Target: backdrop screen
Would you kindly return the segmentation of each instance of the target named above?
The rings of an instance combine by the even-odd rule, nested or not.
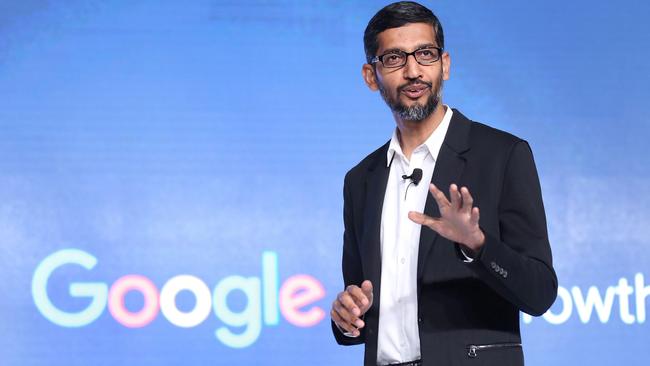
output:
[[[0,1],[0,365],[136,365],[221,364],[304,365],[361,364],[363,347],[338,347],[330,333],[329,308],[335,294],[341,290],[342,188],[344,173],[390,137],[395,124],[379,94],[368,91],[360,75],[364,59],[362,33],[369,19],[386,2],[362,1],[49,1]],[[542,318],[521,317],[526,360],[529,365],[570,364],[647,364],[646,348],[650,334],[650,215],[649,94],[650,5],[642,1],[506,1],[425,2],[441,18],[452,62],[451,77],[444,85],[444,102],[471,118],[526,138],[533,148],[542,186],[555,267],[560,281],[558,300]]]

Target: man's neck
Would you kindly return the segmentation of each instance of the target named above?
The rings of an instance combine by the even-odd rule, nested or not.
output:
[[[411,154],[415,148],[419,146],[426,141],[440,124],[444,117],[447,108],[440,102],[432,114],[424,120],[420,121],[405,121],[395,117],[396,121],[400,146],[405,157],[410,160]]]

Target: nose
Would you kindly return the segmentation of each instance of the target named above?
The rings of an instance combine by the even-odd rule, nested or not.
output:
[[[414,55],[408,55],[406,62],[403,69],[405,79],[416,79],[422,77],[420,66],[421,66],[416,60]]]

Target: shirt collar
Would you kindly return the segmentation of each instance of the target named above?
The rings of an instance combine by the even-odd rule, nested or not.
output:
[[[453,113],[452,109],[449,106],[445,105],[446,111],[440,124],[425,141],[422,145],[418,146],[415,150],[422,148],[426,148],[436,162],[437,161],[439,152],[450,123]],[[398,131],[397,126],[392,135],[387,153],[387,166],[389,166],[395,154],[397,154],[405,159],[399,140]]]

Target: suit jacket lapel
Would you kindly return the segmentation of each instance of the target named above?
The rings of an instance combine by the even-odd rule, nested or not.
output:
[[[458,184],[465,166],[466,161],[463,155],[469,148],[469,131],[471,126],[471,122],[457,110],[454,109],[451,121],[436,161],[434,171],[432,178],[432,182],[438,189],[442,190],[449,200],[449,188],[450,184],[454,183]],[[423,271],[429,253],[438,235],[435,231],[434,231],[423,225],[421,232],[419,244],[418,265],[418,279],[422,276]],[[434,198],[429,194],[426,199],[424,213],[429,216],[434,217],[440,217],[440,212]]]
[[[380,241],[381,223],[383,204],[389,173],[389,168],[387,167],[386,156],[389,144],[387,142],[378,152],[373,163],[369,165],[366,183],[366,196],[364,216],[363,252],[366,253],[362,257],[364,272],[368,279],[372,281],[374,289],[375,300],[379,300],[379,293],[381,274],[381,245]]]

